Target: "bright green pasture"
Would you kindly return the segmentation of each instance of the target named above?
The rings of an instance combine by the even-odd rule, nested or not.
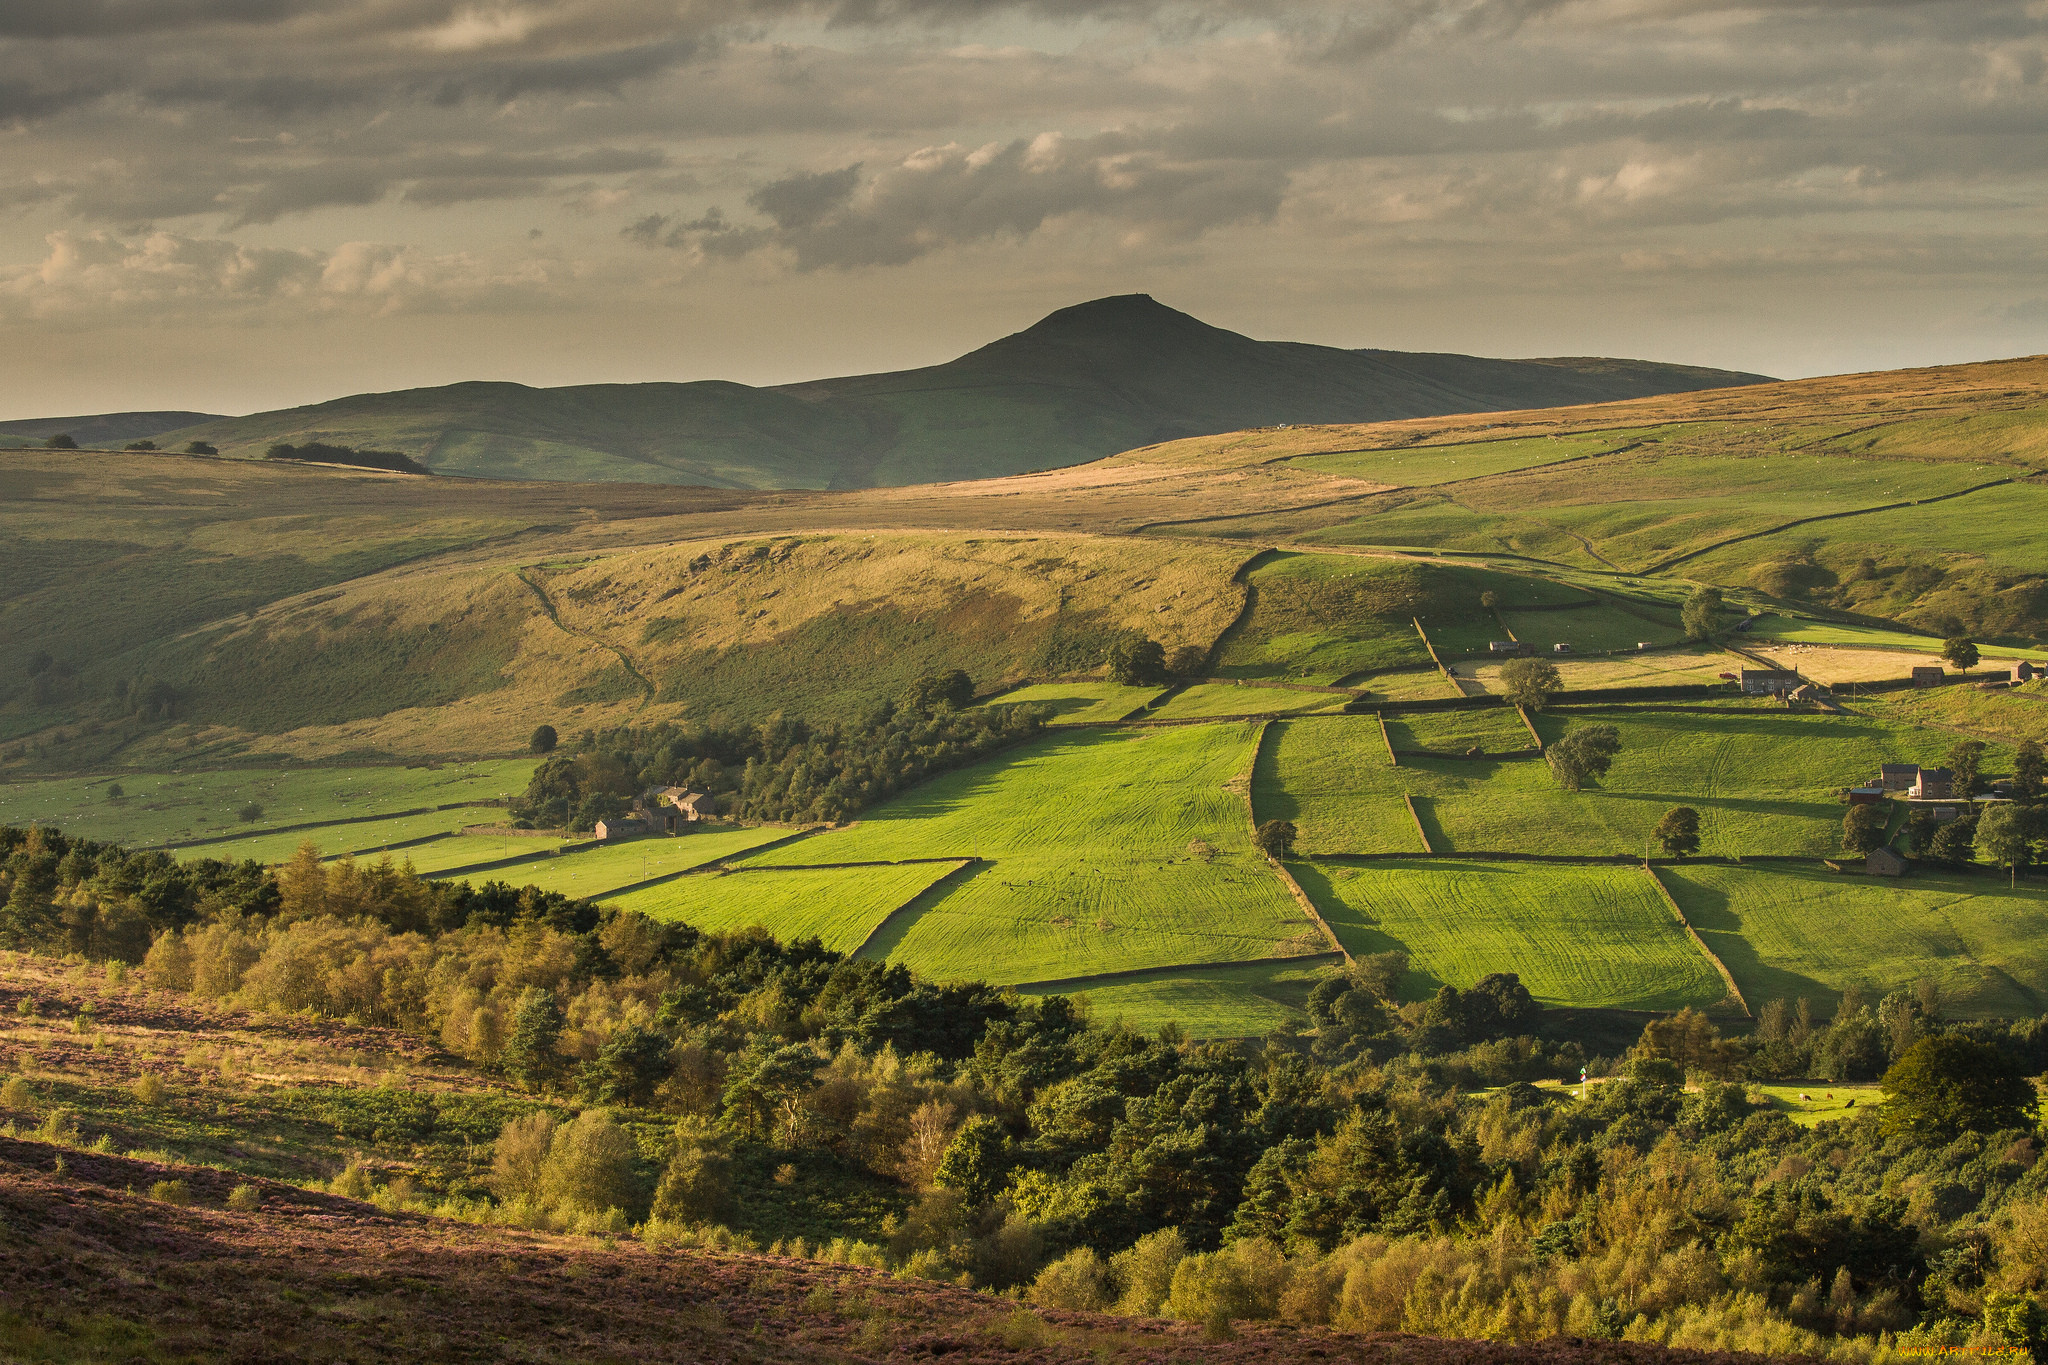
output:
[[[1528,437],[1442,446],[1423,446],[1389,450],[1343,452],[1297,457],[1282,463],[1320,474],[1345,476],[1398,485],[1421,486],[1477,478],[1580,457],[1601,454],[1642,438],[1641,432],[1602,432],[1577,435]]]
[[[1518,712],[1505,706],[1470,710],[1413,713],[1386,718],[1386,729],[1394,749],[1462,753],[1474,747],[1493,754],[1533,747],[1534,741]]]
[[[1726,993],[1718,973],[1692,943],[1643,871],[1633,867],[1480,862],[1420,858],[1359,864],[1295,864],[1296,877],[1352,953],[1365,954],[1400,949],[1410,954],[1411,972],[1402,993],[1415,999],[1448,984],[1464,988],[1493,972],[1516,972],[1533,995],[1546,1003],[1642,1009],[1667,1009],[1714,1004]]]
[[[1147,967],[1230,961],[1322,950],[1324,943],[1250,843],[1246,803],[1226,786],[1249,767],[1257,726],[1228,723],[1159,729],[1071,731],[1042,737],[996,759],[943,776],[862,815],[855,825],[762,853],[749,867],[933,857],[978,857],[990,860],[953,880],[910,915],[891,922],[870,949],[934,977],[1020,983]]]
[[[1857,708],[1899,723],[1952,727],[1975,733],[2002,736],[2015,742],[2029,738],[2048,745],[2048,694],[2027,690],[1981,691],[1974,687],[1952,686],[1891,692],[1857,700]]]
[[[250,859],[266,863],[282,862],[292,857],[301,845],[310,842],[324,857],[376,853],[395,844],[437,835],[453,835],[463,824],[477,821],[480,813],[473,809],[429,813],[351,824],[332,825],[300,831],[282,831],[193,847],[179,851],[183,859],[213,858],[234,861]],[[398,849],[395,858],[417,853],[417,849]]]
[[[1541,758],[1407,759],[1391,768],[1370,720],[1277,722],[1253,780],[1257,816],[1295,821],[1305,853],[1376,853],[1415,850],[1399,797],[1412,795],[1435,852],[1518,852],[1571,855],[1641,853],[1657,820],[1672,806],[1689,805],[1701,814],[1702,853],[1730,855],[1783,854],[1826,856],[1839,851],[1842,811],[1832,792],[1868,779],[1883,762],[1938,763],[1955,736],[1870,717],[1732,710],[1719,714],[1610,710],[1572,715],[1545,712],[1536,721],[1547,743],[1560,738],[1571,723],[1613,723],[1621,733],[1623,750],[1600,786],[1576,793],[1562,791]],[[1987,756],[1986,772],[2003,772],[2010,763],[2007,752],[1995,746]]]
[[[1767,614],[1754,618],[1755,623],[1745,634],[1752,638],[1818,645],[1864,646],[1939,655],[1943,645],[1942,638],[1923,634],[1774,614]],[[2048,659],[2048,650],[1981,644],[1978,651],[1986,657]]]
[[[552,853],[570,842],[556,837],[497,835],[457,835],[393,853],[394,862],[410,862],[416,872],[426,876],[451,875],[478,864],[531,855],[538,858]],[[545,875],[537,865],[524,865],[489,874],[487,879],[523,884],[545,880]]]
[[[1193,685],[1175,694],[1162,705],[1145,713],[1147,719],[1186,719],[1321,711],[1339,709],[1351,699],[1345,694],[1310,692],[1283,688],[1242,686],[1221,683]]]
[[[1814,449],[1850,454],[1941,459],[2022,460],[2037,466],[2048,460],[2048,407],[2036,406],[2012,411],[1926,417],[1850,431],[1816,445]]]
[[[1853,1118],[1877,1111],[1883,1104],[1883,1090],[1875,1083],[1851,1083],[1818,1080],[1800,1083],[1758,1085],[1751,1088],[1767,1096],[1774,1109],[1802,1127],[1810,1127],[1824,1120]]]
[[[132,844],[172,842],[237,833],[236,809],[250,802],[263,806],[264,816],[246,831],[253,835],[273,826],[507,797],[523,791],[537,760],[529,758],[414,767],[387,766],[262,769],[150,773],[44,780],[0,785],[0,825],[48,824],[81,837]],[[108,799],[108,787],[117,783],[125,790],[121,800]]]
[[[626,886],[710,863],[787,835],[788,830],[716,827],[676,837],[654,836],[565,854],[542,863],[517,869],[518,877],[506,879],[579,898],[599,897]]]
[[[1126,686],[1102,680],[1072,680],[1024,686],[1000,695],[991,704],[1037,704],[1051,707],[1056,720],[1062,722],[1097,722],[1119,720],[1161,694],[1162,689],[1155,687]]]
[[[688,875],[659,885],[607,898],[608,903],[664,920],[680,921],[708,931],[728,931],[761,925],[786,942],[815,935],[834,951],[851,952],[893,911],[905,905],[954,868],[951,864],[924,863],[907,865],[858,868],[746,870]]]
[[[1730,969],[1753,1009],[1772,999],[1806,997],[1831,1007],[1845,988],[1858,987],[1870,1001],[1929,976],[1941,986],[1947,1009],[1964,1015],[2037,1015],[2048,1003],[2048,891],[2026,883],[2014,892],[1995,874],[1959,875],[1918,871],[1898,879],[1776,867],[1699,865],[1659,871],[1701,936]]]
[[[1304,1020],[1307,995],[1317,981],[1331,969],[1328,963],[1305,962],[1301,964],[1248,964],[1172,969],[1127,978],[1049,987],[1025,986],[1020,993],[1033,996],[1060,994],[1085,999],[1092,1018],[1099,1023],[1118,1022],[1149,1033],[1166,1024],[1176,1024],[1191,1038],[1257,1037],[1282,1024]]]

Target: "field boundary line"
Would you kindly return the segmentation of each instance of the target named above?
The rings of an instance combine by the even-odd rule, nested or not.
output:
[[[1089,983],[1100,983],[1187,972],[1261,966],[1302,964],[1340,959],[1348,962],[1349,958],[1340,952],[1317,953],[1124,969],[1078,977],[1056,978],[1039,981],[1011,983],[1017,988],[1062,990],[1075,987],[1085,988]]]
[[[1732,973],[1723,961],[1712,950],[1691,923],[1681,907],[1647,859],[1641,865],[1643,870],[1688,936],[1715,968],[1724,982],[1728,998],[1733,1000],[1745,1019],[1754,1017]]]
[[[924,899],[971,869],[984,865],[993,866],[993,861],[975,856],[954,860],[955,866],[932,880],[899,905],[880,918],[865,937],[847,955],[848,960],[860,959],[865,952],[880,939],[893,922],[906,915]]]
[[[605,846],[603,841],[592,839],[573,843],[565,844],[553,849],[541,849],[534,852],[443,869],[421,875],[428,879],[440,879],[480,872],[496,870],[541,861]]]
[[[321,855],[321,862],[336,861],[343,858],[354,858],[376,853],[387,853],[405,850],[453,837],[459,837],[459,831],[445,831],[386,844],[362,848],[345,850],[338,853]]]
[[[1435,852],[1428,856],[1450,860],[1525,862],[1565,865],[1642,865],[1641,853],[1621,852],[1594,854],[1549,854],[1501,850],[1459,850]],[[1819,855],[1754,854],[1746,855],[1694,855],[1683,858],[1653,858],[1651,862],[1658,866],[1703,865],[1739,867],[1802,866],[1823,866],[1832,860]],[[1349,863],[1423,859],[1425,855],[1409,852],[1331,852],[1299,854],[1300,859],[1312,862]],[[1965,865],[1966,873],[1973,865]]]
[[[1265,861],[1311,922],[1348,965],[1352,960],[1351,955],[1314,903],[1282,861],[1257,844],[1256,837],[1259,822],[1253,795],[1256,771],[1274,722],[1268,720],[1260,723],[1247,768],[1232,784],[1240,786],[1253,836],[1253,847]]]
[[[600,900],[661,885],[689,876],[708,875],[714,871],[733,873],[740,871],[770,871],[785,870],[777,866],[741,869],[725,867],[727,861],[745,854],[782,845],[804,836],[811,831],[804,831],[788,836],[730,854],[717,857],[666,873],[617,886],[585,899]],[[434,873],[433,877],[441,877],[444,873]]]
[[[1385,719],[1383,714],[1376,712],[1374,717],[1377,721],[1380,734],[1389,756],[1390,766],[1399,768],[1400,764],[1398,752],[1394,749],[1388,731]]]
[[[1414,802],[1413,795],[1404,791],[1403,796],[1404,803],[1423,846],[1423,855],[1434,855],[1436,851],[1431,844]]]
[[[162,851],[201,847],[271,835],[338,826],[357,824],[478,807],[501,807],[502,798],[448,804],[321,821],[310,821],[255,829],[191,840],[131,845],[137,851]]]
[[[1638,571],[1636,576],[1645,577],[1659,574],[1688,561],[1731,546],[1814,523],[1922,506],[2024,481],[2029,476],[2021,475],[2001,479],[1930,497],[1801,518],[1762,530],[1733,537],[1662,561]]]
[[[1443,677],[1454,689],[1461,700],[1471,696],[1445,663],[1428,636],[1418,616],[1410,619],[1432,660]]]
[[[1539,756],[1543,755],[1545,751],[1544,741],[1534,725],[1533,721],[1526,708],[1518,705],[1515,709],[1532,738],[1536,751]]]

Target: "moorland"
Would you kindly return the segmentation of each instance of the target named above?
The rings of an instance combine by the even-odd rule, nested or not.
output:
[[[97,1209],[147,1161],[176,1189],[134,1214],[228,1246],[309,1191],[483,1229],[466,1256],[520,1258],[503,1236],[596,1238],[629,1280],[681,1247],[775,1250],[830,1349],[876,1350],[873,1271],[1014,1292],[1020,1308],[923,1307],[994,1351],[1148,1352],[1101,1311],[1200,1323],[1219,1350],[1241,1321],[1523,1340],[1572,1336],[1877,1359],[1905,1349],[2034,1342],[2044,1199],[2031,1077],[2048,1071],[2041,783],[2048,691],[2012,671],[2048,658],[2048,548],[2039,543],[2048,429],[2048,360],[2030,359],[1553,407],[1197,435],[1037,474],[849,491],[490,481],[144,451],[17,451],[0,456],[8,576],[0,604],[0,812],[15,992],[15,1166],[75,1160]],[[656,787],[701,793],[712,817],[665,832],[595,837]],[[339,1068],[281,1041],[297,1030],[380,1029],[385,1060]],[[1887,764],[1947,770],[1958,789],[1927,802],[1850,798]],[[1943,1073],[1983,1080],[1945,1109],[1922,1092]]]

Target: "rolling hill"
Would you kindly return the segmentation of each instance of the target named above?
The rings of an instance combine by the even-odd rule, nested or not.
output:
[[[68,434],[82,446],[105,446],[152,438],[172,430],[197,424],[226,420],[215,415],[185,411],[144,411],[0,421],[0,446],[38,443],[58,433]]]
[[[485,382],[342,398],[324,404],[195,424],[174,434],[174,441],[205,440],[230,455],[257,454],[273,442],[314,440],[405,451],[440,473],[491,478],[643,482],[749,488],[853,488],[993,477],[1076,464],[1162,441],[1275,424],[1362,422],[1606,401],[1765,382],[1762,376],[1630,360],[1578,358],[1517,361],[1258,341],[1202,322],[1138,294],[1078,304],[944,365],[760,389],[721,381],[573,386],[551,389]]]

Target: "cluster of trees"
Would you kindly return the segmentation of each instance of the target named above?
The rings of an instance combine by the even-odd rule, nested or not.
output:
[[[320,862],[309,849],[282,868],[171,860],[37,831],[0,830],[5,935],[11,945],[140,962],[150,984],[250,1006],[351,1017],[413,1030],[531,1089],[536,1104],[499,1137],[491,1181],[497,1215],[667,1236],[743,1217],[742,1174],[804,1160],[897,1193],[880,1228],[850,1226],[831,1254],[1023,1293],[1042,1305],[1526,1339],[1563,1333],[1822,1355],[1835,1339],[1907,1332],[1910,1344],[2027,1344],[2048,1289],[2048,1179],[2026,1076],[2048,1068],[2048,1018],[2015,1025],[1944,1023],[1931,989],[1865,1004],[1851,996],[1825,1025],[1805,1002],[1767,1006],[1754,1038],[1728,1039],[1693,1012],[1651,1024],[1626,1063],[1591,1058],[1511,974],[1402,1001],[1415,976],[1400,953],[1368,958],[1314,987],[1303,1026],[1279,1029],[1257,1047],[1206,1045],[1094,1023],[1068,999],[1029,1000],[979,983],[936,985],[895,967],[749,931],[713,935],[523,888],[427,884],[399,868]],[[1887,1068],[1884,1116],[1805,1131],[1759,1103],[1740,1081],[1812,1063],[1846,1076]],[[1530,1081],[1606,1075],[1580,1103]]]
[[[1123,685],[1164,686],[1172,682],[1190,680],[1201,676],[1208,664],[1208,651],[1193,645],[1182,645],[1169,652],[1157,641],[1133,633],[1119,638],[1108,649],[1105,659],[1110,680]]]
[[[625,813],[636,795],[652,786],[681,786],[715,795],[724,814],[759,820],[836,822],[931,776],[971,763],[1041,732],[1048,710],[1025,705],[973,707],[973,686],[966,674],[955,671],[919,679],[902,704],[885,703],[852,724],[817,727],[782,717],[744,728],[673,724],[582,735],[573,754],[555,752],[537,767],[524,794],[511,806],[514,816],[535,826],[584,828]],[[557,740],[551,727],[541,727],[531,747],[549,753]]]
[[[273,460],[338,464],[416,474],[431,474],[431,470],[411,457],[400,452],[360,449],[318,442],[309,442],[304,444],[276,443],[266,449],[266,458]]]

